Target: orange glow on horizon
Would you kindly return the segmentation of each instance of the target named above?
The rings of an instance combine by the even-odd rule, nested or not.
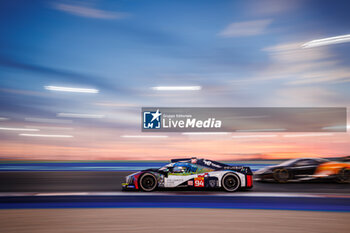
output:
[[[270,139],[248,140],[233,140],[229,138],[212,139],[208,138],[198,139],[191,139],[182,137],[171,137],[161,141],[152,139],[142,140],[138,139],[116,140],[95,141],[96,136],[92,138],[86,138],[78,142],[66,140],[66,141],[49,140],[45,141],[38,140],[34,141],[29,140],[21,141],[8,141],[0,142],[1,149],[0,158],[5,159],[44,160],[169,160],[170,158],[194,156],[217,160],[238,160],[261,159],[286,159],[306,157],[332,157],[345,156],[349,143],[334,144],[328,140],[322,141],[318,141],[310,139],[297,140],[293,139],[286,139],[281,137]]]

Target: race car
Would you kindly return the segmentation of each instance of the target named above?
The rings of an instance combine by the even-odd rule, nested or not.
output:
[[[281,183],[285,183],[289,181],[304,180],[314,179],[313,175],[318,167],[320,165],[324,163],[328,162],[328,160],[320,158],[301,158],[297,159],[288,160],[280,164],[274,166],[270,166],[260,169],[254,173],[254,179],[260,181],[275,181]]]
[[[170,164],[168,164],[161,168],[157,169],[149,169],[137,172],[126,176],[126,183],[122,183],[123,190],[136,190],[148,192],[156,190],[158,188],[182,188],[197,189],[201,190],[207,188],[221,188],[229,192],[233,192],[242,189],[249,189],[253,187],[252,172],[249,167],[239,166],[233,166],[210,160],[193,158],[185,158],[181,159],[172,159]]]
[[[278,165],[265,167],[259,170],[254,173],[254,179],[258,181],[276,181],[280,183],[285,183],[289,181],[323,180],[331,180],[335,181],[339,183],[350,183],[350,163],[343,161],[338,162],[320,158],[300,158],[286,161]]]

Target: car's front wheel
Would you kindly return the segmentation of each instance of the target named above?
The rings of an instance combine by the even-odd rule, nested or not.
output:
[[[143,191],[150,192],[155,190],[157,186],[157,180],[155,176],[153,174],[149,173],[146,173],[142,175],[139,181],[139,185],[141,190]]]
[[[228,173],[224,175],[221,182],[222,182],[222,186],[224,190],[228,192],[232,192],[237,191],[237,190],[240,186],[240,180],[238,176],[236,174],[232,173]]]
[[[291,177],[290,172],[289,174],[288,170],[284,169],[277,169],[273,172],[273,176],[275,180],[276,181],[280,183],[286,183]]]
[[[341,169],[338,173],[337,177],[338,179],[336,180],[340,183],[350,183],[350,169],[346,168]]]

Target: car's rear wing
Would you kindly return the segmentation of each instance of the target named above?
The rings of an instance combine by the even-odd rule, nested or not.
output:
[[[231,170],[236,171],[242,173],[246,175],[253,175],[252,171],[251,171],[250,167],[244,166],[228,166],[224,167],[224,170]]]

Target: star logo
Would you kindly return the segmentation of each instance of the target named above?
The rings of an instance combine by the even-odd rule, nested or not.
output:
[[[156,111],[144,111],[143,114],[143,128],[146,129],[160,129],[161,127],[161,117],[162,113],[161,113],[158,108]]]
[[[159,112],[159,109],[157,109],[156,113],[151,113],[151,114],[153,117],[151,121],[152,122],[156,119],[158,122],[159,120],[159,115],[160,117],[162,113]]]

